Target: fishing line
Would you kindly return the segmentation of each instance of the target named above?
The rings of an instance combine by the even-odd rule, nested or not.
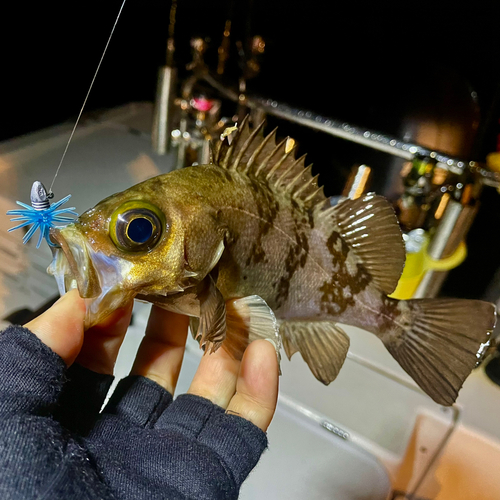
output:
[[[27,230],[23,238],[23,244],[28,243],[38,229],[39,235],[36,247],[39,248],[44,239],[50,247],[58,247],[57,243],[51,239],[51,230],[57,227],[56,224],[67,224],[74,221],[74,216],[78,217],[78,213],[74,211],[74,207],[59,208],[70,199],[71,194],[51,205],[49,200],[53,198],[53,186],[58,175],[67,152],[95,81],[126,1],[123,0],[113,26],[84,100],[54,176],[48,192],[42,183],[38,181],[33,182],[30,196],[31,206],[19,201],[15,202],[23,208],[8,211],[7,215],[15,216],[10,220],[20,223],[7,231],[11,232],[20,228]]]
[[[123,0],[111,31],[95,72],[92,79],[91,83],[84,100],[69,138],[62,155],[61,159],[57,168],[48,192],[48,197],[53,198],[53,193],[52,189],[56,179],[58,175],[67,152],[81,117],[91,91],[104,58],[118,22],[123,9],[126,2],[126,0]]]

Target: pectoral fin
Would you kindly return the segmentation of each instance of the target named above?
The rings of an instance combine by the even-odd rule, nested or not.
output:
[[[279,332],[279,325],[273,312],[267,304],[260,296],[253,295],[242,298],[230,300],[226,302],[227,320],[227,337],[223,346],[231,356],[237,359],[241,359],[246,348],[252,341],[259,339],[271,340],[277,352],[278,362],[280,361],[281,338]]]
[[[206,352],[215,352],[222,344],[226,337],[226,308],[224,299],[221,293],[216,286],[211,276],[207,277],[207,285],[205,289],[199,296],[200,304],[200,314],[199,323],[195,339],[200,343],[200,347],[204,348]]]
[[[282,323],[280,330],[283,340],[284,349],[289,359],[298,350],[316,378],[326,385],[333,381],[337,376],[345,360],[350,344],[349,337],[334,322],[307,322],[292,321]]]

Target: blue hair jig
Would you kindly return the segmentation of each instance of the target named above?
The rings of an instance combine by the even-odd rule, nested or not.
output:
[[[39,248],[44,238],[51,247],[58,247],[50,239],[49,233],[51,228],[56,227],[54,223],[67,224],[74,221],[74,217],[63,216],[69,214],[78,217],[78,213],[74,211],[75,207],[58,209],[71,198],[71,194],[51,205],[49,200],[53,197],[52,193],[48,194],[43,184],[38,181],[34,181],[31,191],[31,206],[30,206],[19,201],[15,202],[24,209],[11,210],[7,212],[7,215],[16,216],[10,221],[22,221],[22,223],[8,230],[10,232],[33,224],[23,238],[23,243],[26,244],[34,235],[37,230],[40,229],[40,233],[36,247]]]

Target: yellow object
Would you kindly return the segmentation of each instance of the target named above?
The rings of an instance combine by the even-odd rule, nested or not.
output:
[[[491,170],[495,172],[500,172],[500,152],[493,152],[488,154],[486,159],[487,167]]]
[[[402,300],[410,299],[415,292],[422,278],[426,272],[430,270],[445,271],[451,270],[461,264],[465,259],[467,255],[466,243],[462,241],[454,253],[448,258],[437,260],[431,258],[427,253],[427,245],[423,245],[420,251],[413,253],[407,253],[404,270],[397,287],[390,297]]]

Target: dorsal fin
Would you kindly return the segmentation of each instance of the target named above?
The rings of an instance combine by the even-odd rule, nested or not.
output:
[[[324,225],[325,235],[334,227],[372,277],[375,285],[386,294],[392,293],[396,287],[404,266],[405,258],[405,248],[398,222],[392,207],[384,197],[368,194],[354,200],[348,199],[332,208],[317,181],[318,176],[312,177],[311,165],[305,168],[305,155],[295,160],[295,149],[288,150],[286,138],[276,145],[276,130],[264,137],[263,132],[263,122],[251,132],[247,116],[239,126],[231,141],[227,137],[219,144],[215,157],[215,163],[224,168],[238,171],[261,178],[273,188],[288,193],[292,199],[299,200],[305,208],[314,210],[318,223]]]
[[[340,235],[357,257],[360,262],[371,275],[376,286],[386,294],[392,293],[395,289],[402,273],[405,261],[405,247],[398,221],[392,206],[384,197],[369,193],[355,199],[346,199],[335,206],[318,214],[318,220],[320,224],[324,224],[325,232],[335,224]]]
[[[214,158],[216,164],[229,170],[235,170],[261,178],[275,189],[284,190],[293,198],[301,201],[306,208],[323,209],[327,203],[327,199],[324,195],[322,187],[318,187],[318,176],[312,177],[311,170],[312,164],[305,168],[305,155],[298,159],[295,158],[295,148],[288,149],[288,137],[276,145],[276,129],[265,137],[263,133],[264,121],[251,132],[247,116],[241,123],[231,141],[226,137],[219,143]]]

